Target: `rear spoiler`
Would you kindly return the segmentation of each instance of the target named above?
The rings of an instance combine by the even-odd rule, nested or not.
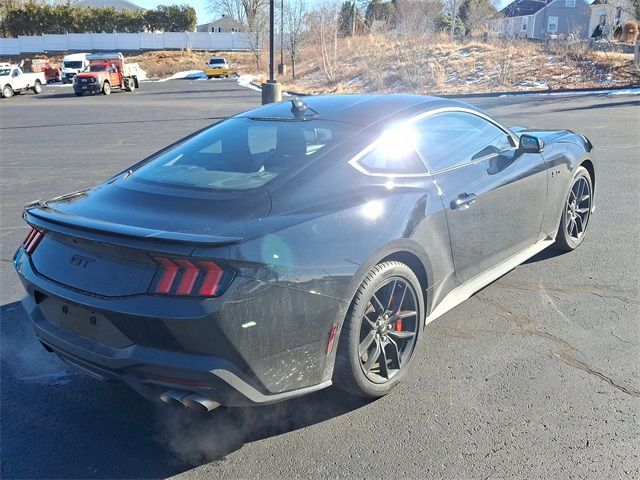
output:
[[[60,233],[66,235],[125,247],[151,249],[174,252],[189,251],[196,247],[217,247],[240,242],[243,238],[166,231],[113,223],[77,216],[62,213],[44,205],[25,207],[23,215],[25,221],[35,227]],[[163,243],[166,247],[172,245],[177,248],[162,248]]]

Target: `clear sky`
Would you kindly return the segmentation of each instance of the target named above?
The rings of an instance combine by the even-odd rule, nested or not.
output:
[[[194,1],[176,0],[130,0],[135,4],[147,9],[151,9],[157,7],[158,5],[187,4],[192,6],[196,9],[197,15],[197,23],[200,24],[207,23],[215,19],[213,14],[209,12],[207,0],[198,0]],[[500,6],[500,8],[507,4],[509,0],[498,0],[496,3]],[[321,0],[310,0],[309,4],[320,3]]]

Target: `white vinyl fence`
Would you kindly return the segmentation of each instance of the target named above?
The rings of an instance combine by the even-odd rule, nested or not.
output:
[[[144,33],[93,33],[47,34],[39,36],[20,36],[16,38],[0,38],[0,55],[5,56],[33,53],[83,51],[128,51],[174,49],[215,50],[252,50],[249,33],[172,32],[156,33]]]

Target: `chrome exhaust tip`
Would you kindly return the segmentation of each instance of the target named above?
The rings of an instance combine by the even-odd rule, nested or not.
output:
[[[183,398],[189,395],[189,392],[177,390],[170,390],[160,395],[160,400],[169,405],[184,407],[186,405],[182,401]]]
[[[192,409],[197,410],[201,412],[209,412],[219,407],[220,405],[219,403],[204,396],[197,394],[191,394],[181,399],[180,402],[186,406]]]

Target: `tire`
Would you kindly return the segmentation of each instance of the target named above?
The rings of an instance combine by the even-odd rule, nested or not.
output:
[[[36,94],[40,94],[42,91],[42,86],[40,82],[41,81],[36,81],[32,89],[35,95]]]
[[[131,92],[135,91],[136,87],[135,82],[134,80],[130,78],[131,79],[127,79],[126,84],[126,90]]]
[[[62,76],[61,72],[58,72],[57,76],[56,77],[56,82],[61,82],[63,77]]]
[[[13,96],[14,94],[14,92],[11,86],[7,84],[7,85],[4,86],[2,90],[2,97],[5,98],[9,98]]]
[[[377,265],[366,275],[356,293],[344,322],[338,343],[333,381],[338,388],[358,396],[373,398],[384,396],[396,386],[406,374],[419,341],[424,318],[424,300],[420,283],[414,272],[405,264],[394,261],[388,261]]]
[[[102,89],[102,93],[105,95],[110,95],[111,91],[111,88],[109,82],[105,81],[103,84]]]
[[[584,239],[589,222],[593,201],[593,185],[591,177],[587,169],[581,166],[576,169],[576,170],[564,203],[559,228],[556,237],[556,243],[557,247],[560,251],[567,252],[574,250],[581,244]]]
[[[81,91],[77,91],[76,90],[75,95],[79,97],[83,96],[84,92]]]

